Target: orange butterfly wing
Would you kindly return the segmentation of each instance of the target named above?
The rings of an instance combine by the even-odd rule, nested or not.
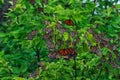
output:
[[[68,56],[70,58],[71,57],[75,57],[76,55],[76,53],[74,49],[70,48],[66,49],[60,49],[59,52],[61,56]]]
[[[59,49],[59,53],[62,55],[66,54],[65,53],[65,49],[61,49],[60,51]]]
[[[74,24],[72,20],[68,19],[69,20],[65,20],[65,24],[71,26],[75,25]]]
[[[68,55],[72,53],[71,52],[69,48],[67,50]]]
[[[68,55],[68,53],[66,49],[64,52],[64,56]]]

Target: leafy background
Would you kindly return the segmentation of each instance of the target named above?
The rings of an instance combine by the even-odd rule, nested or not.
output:
[[[7,20],[3,22],[0,28],[0,79],[3,80],[27,80],[25,79],[32,80],[118,80],[120,77],[120,60],[119,56],[120,50],[120,6],[118,3],[118,0],[111,1],[107,0],[106,1],[98,0],[100,1],[94,0],[95,1],[86,0],[88,1],[72,0],[21,0],[17,1],[13,0],[14,1],[10,1],[11,5],[7,13],[4,13]],[[48,46],[52,44],[47,44],[47,41],[52,41],[54,46],[52,55],[56,51],[60,50],[60,49],[72,47],[76,51],[77,55],[75,59],[71,58],[70,60],[66,60],[62,57],[59,59],[54,58],[51,61],[48,56],[51,51]],[[49,28],[53,30],[52,34],[52,38],[45,39],[44,36],[48,32],[48,29],[45,33],[44,29]],[[27,38],[33,30],[37,30],[37,35],[30,35],[34,37],[29,40]],[[63,22],[68,19],[71,19],[74,23],[74,25],[67,25]],[[77,44],[73,45],[68,44],[68,41],[73,42]],[[71,32],[76,32],[75,36],[70,35]],[[0,1],[0,5],[4,4],[4,0]],[[63,31],[63,34],[59,34],[60,30]],[[63,43],[59,45],[59,40]],[[58,29],[61,25],[63,28]],[[55,45],[59,46],[56,48]],[[57,26],[56,24],[61,24]],[[51,36],[50,34],[47,36]],[[58,52],[55,54],[59,54]]]

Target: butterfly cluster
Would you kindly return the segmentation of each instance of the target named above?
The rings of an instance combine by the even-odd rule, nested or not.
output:
[[[31,40],[38,34],[38,30],[34,30],[32,31],[28,34],[26,38],[27,40]]]
[[[59,46],[62,46],[64,42],[62,39],[62,37],[60,38],[59,36],[59,40],[58,38],[55,45],[53,41],[53,37],[56,37],[54,36],[58,37],[60,33],[60,35],[63,35],[66,31],[67,33],[67,29],[63,27],[64,26],[59,23],[56,23],[55,28],[56,26],[56,31],[57,29],[59,33],[57,34],[54,34],[53,30],[54,32],[53,28],[49,27],[45,27],[43,30],[44,34],[43,37],[46,41],[46,45],[48,49],[50,52],[48,55],[49,58],[52,59],[57,58],[58,59],[62,57],[62,55],[65,59],[69,59],[73,57],[76,57],[76,53],[75,49],[71,48],[61,49],[59,49]],[[65,21],[64,24],[71,26],[73,25],[73,21],[69,19]],[[71,31],[70,30],[69,36],[71,36],[71,38],[75,37],[76,33],[77,32]],[[75,46],[75,42],[68,40],[66,43],[68,46],[72,43],[72,46]],[[52,23],[51,22],[46,20],[45,23],[46,26],[48,26]]]
[[[117,49],[117,45],[111,45],[110,43],[110,39],[108,38],[104,38],[105,34],[104,32],[100,34],[94,34],[96,33],[92,30],[94,29],[90,29],[88,30],[92,35],[93,33],[94,40],[95,38],[96,43],[98,43],[98,45],[94,46],[90,46],[90,52],[95,53],[98,55],[102,54],[101,53],[100,48],[106,47],[107,48],[111,50],[116,54],[118,54],[118,51],[115,49]]]

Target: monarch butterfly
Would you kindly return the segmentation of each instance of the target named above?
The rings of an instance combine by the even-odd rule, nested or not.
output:
[[[53,29],[51,28],[43,28],[43,32],[45,32],[49,33],[53,31]]]
[[[90,46],[90,52],[95,53],[98,55],[102,54],[101,53],[100,49],[96,46]]]
[[[45,25],[49,26],[50,25],[50,21],[49,20],[45,20],[44,23]]]
[[[77,34],[77,32],[75,32],[71,31],[70,34],[71,37],[75,37]]]
[[[61,49],[57,52],[51,51],[48,55],[48,56],[50,59],[51,60],[55,59],[59,59],[63,56],[64,59],[69,60],[71,58],[75,58],[77,54],[74,49],[70,48],[66,49]]]
[[[58,53],[51,51],[48,55],[49,59],[52,60],[56,58],[56,54]]]
[[[34,30],[28,34],[26,38],[27,40],[31,40],[32,39],[38,34],[38,30]]]
[[[56,47],[52,41],[47,40],[46,45],[48,49],[48,50],[53,51]]]
[[[76,56],[76,51],[74,49],[70,48],[66,49],[61,49],[58,51],[60,55],[61,54],[63,56]]]
[[[44,40],[45,39],[48,40],[52,38],[53,34],[53,32],[50,32],[43,35]]]
[[[67,25],[72,26],[74,25],[74,23],[71,19],[67,19],[67,21],[66,19],[64,23]]]

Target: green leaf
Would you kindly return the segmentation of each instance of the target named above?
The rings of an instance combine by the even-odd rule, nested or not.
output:
[[[23,73],[27,71],[28,67],[28,63],[24,61],[21,63],[20,71]]]
[[[100,21],[95,21],[95,25],[96,24],[104,25],[104,23]]]
[[[89,34],[88,32],[87,37],[89,41],[90,41],[92,45],[95,45],[96,44],[92,34]]]
[[[69,3],[70,4],[71,4],[75,1],[74,0],[70,0]]]
[[[7,34],[8,33],[4,34],[6,33],[0,33],[0,38],[3,37],[5,37]]]
[[[20,69],[17,67],[13,67],[13,71],[11,71],[15,74],[20,74]]]
[[[0,59],[3,55],[4,57],[4,51],[2,51],[4,50],[0,51]]]
[[[19,77],[14,77],[13,80],[27,80],[25,78]]]
[[[120,9],[120,4],[117,4],[116,7],[118,9]]]
[[[112,8],[110,6],[109,8],[107,8],[108,15],[109,17],[112,11]]]
[[[68,32],[64,32],[63,35],[64,40],[67,41],[69,37],[69,33]]]

